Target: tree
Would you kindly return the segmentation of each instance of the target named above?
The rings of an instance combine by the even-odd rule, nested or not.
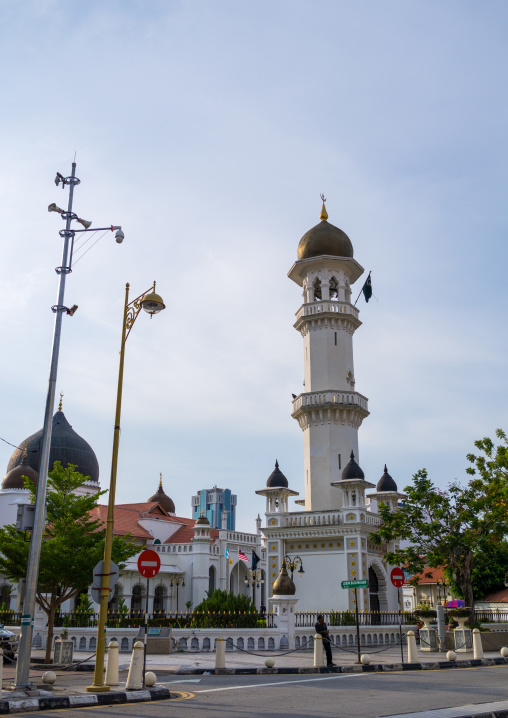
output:
[[[238,613],[257,613],[256,607],[252,600],[246,596],[233,594],[233,592],[228,592],[224,590],[217,589],[212,592],[207,592],[207,596],[194,610],[195,613],[204,612],[219,613],[217,612]]]
[[[426,568],[443,566],[461,592],[467,607],[471,608],[471,621],[474,617],[474,578],[475,568],[481,565],[481,559],[495,553],[508,530],[508,443],[505,433],[500,429],[495,433],[501,442],[497,447],[489,437],[476,441],[475,446],[484,454],[477,456],[471,453],[466,457],[472,465],[465,470],[471,477],[465,486],[456,481],[450,484],[447,491],[440,491],[430,480],[425,469],[418,471],[413,478],[413,483],[404,489],[407,498],[399,509],[392,513],[386,504],[380,503],[379,508],[381,524],[378,530],[370,535],[373,542],[379,545],[386,542],[389,548],[384,557],[390,565],[404,565],[411,574],[424,573]],[[403,548],[395,548],[395,541],[408,540],[412,544]]]
[[[36,600],[48,616],[48,636],[45,661],[50,663],[55,617],[62,604],[82,591],[83,587],[91,583],[93,569],[98,561],[103,557],[105,533],[100,520],[94,519],[91,514],[103,492],[94,494],[78,495],[74,493],[88,478],[77,472],[74,464],[63,468],[60,462],[56,461],[52,472],[48,474],[47,521],[42,543],[38,585]],[[0,571],[9,579],[16,582],[25,577],[27,568],[29,544],[13,524],[0,528]],[[123,569],[126,560],[140,550],[126,537],[114,536],[112,554],[114,561]],[[30,490],[34,502],[36,488],[27,478],[25,484]]]

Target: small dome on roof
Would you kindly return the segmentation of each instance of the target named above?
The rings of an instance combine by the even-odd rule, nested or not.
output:
[[[202,515],[196,520],[195,525],[206,525],[210,526],[210,524],[208,518],[204,515]]]
[[[342,472],[341,480],[356,479],[360,479],[364,480],[365,476],[363,471],[354,459],[354,453],[355,452],[351,451],[350,460]]]
[[[2,482],[2,489],[25,489],[25,481],[24,477],[26,477],[35,485],[37,485],[38,477],[37,473],[28,463],[26,447],[20,464],[16,466],[7,473]]]
[[[159,487],[157,491],[153,496],[148,499],[148,503],[153,502],[159,503],[166,512],[171,514],[175,514],[175,505],[172,499],[164,492],[162,484],[162,475],[161,473]]]
[[[389,475],[386,464],[385,464],[384,468],[384,472],[376,487],[377,492],[397,492],[397,486],[391,475]]]
[[[288,481],[284,474],[280,471],[277,459],[275,463],[275,468],[269,477],[266,484],[267,488],[288,488]]]
[[[295,585],[289,576],[287,572],[285,561],[282,565],[281,571],[279,576],[276,580],[273,586],[272,593],[274,595],[295,595]]]

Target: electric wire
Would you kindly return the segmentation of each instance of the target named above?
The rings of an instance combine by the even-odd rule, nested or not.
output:
[[[78,258],[73,261],[74,266],[78,262],[97,244],[110,230],[108,229],[101,235],[98,238],[88,249],[81,254],[80,254]]]

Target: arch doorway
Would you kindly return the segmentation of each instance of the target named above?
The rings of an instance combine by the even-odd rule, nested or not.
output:
[[[159,611],[157,612],[166,611],[166,600],[167,588],[162,584],[160,584],[155,587],[153,608],[154,612]]]
[[[215,589],[215,587],[216,571],[214,566],[210,566],[209,569],[209,588],[208,590],[210,595]]]

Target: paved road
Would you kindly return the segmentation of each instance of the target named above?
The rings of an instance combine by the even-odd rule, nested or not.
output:
[[[251,718],[268,715],[276,718],[290,716],[301,718],[375,718],[425,710],[504,700],[508,701],[508,666],[469,669],[370,674],[303,676],[278,675],[266,676],[204,676],[200,678],[167,676],[158,680],[182,695],[178,700],[82,709],[87,718],[181,718]],[[55,718],[71,711],[46,711],[41,715]]]

